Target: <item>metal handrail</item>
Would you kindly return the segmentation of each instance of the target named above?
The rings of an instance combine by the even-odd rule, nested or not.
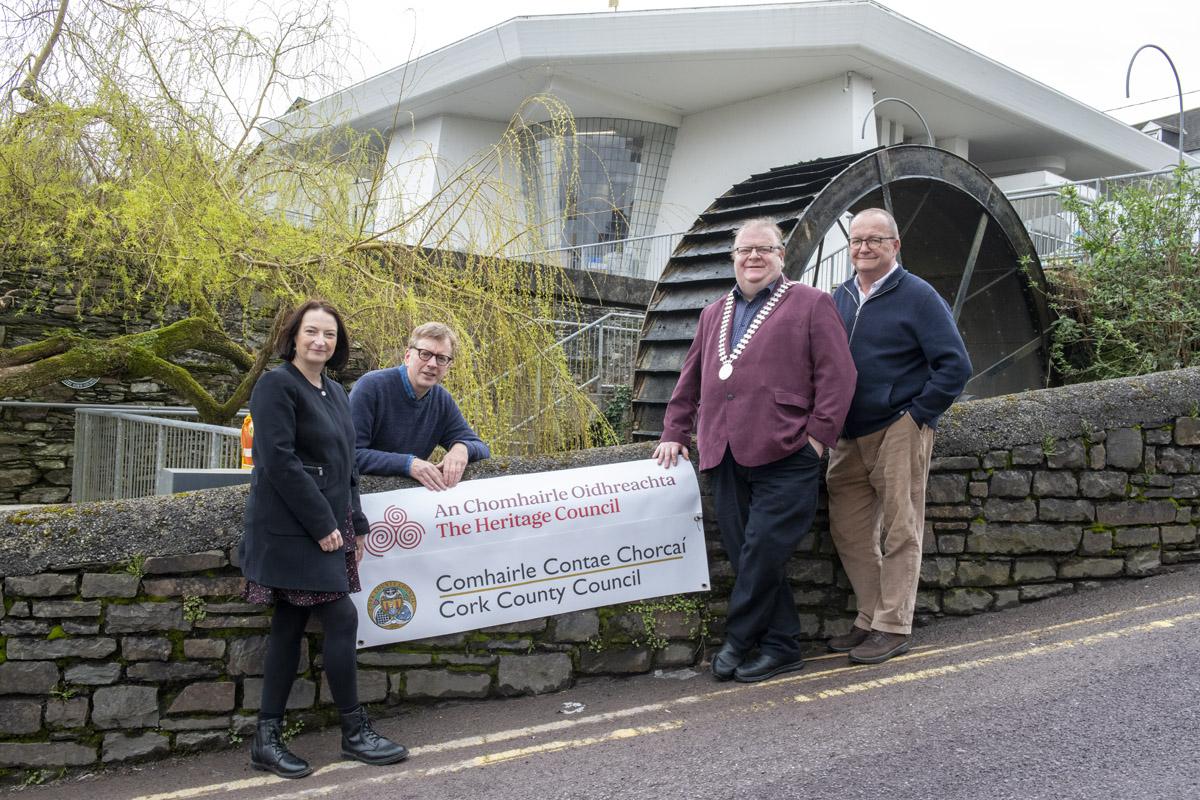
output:
[[[810,285],[831,293],[850,276],[852,270],[849,258],[849,246],[845,245],[822,257],[820,261],[806,266],[797,279],[801,280],[811,274]]]
[[[1004,193],[1009,200],[1060,194],[1065,187],[1093,187],[1099,189],[1111,183],[1128,182],[1139,179],[1150,179],[1163,176],[1172,175],[1175,171],[1174,166],[1162,169],[1130,173],[1066,182],[1052,186],[1037,187]],[[1200,169],[1200,167],[1188,167],[1188,172]]]
[[[544,263],[554,260],[563,268],[602,272],[648,280],[657,280],[676,246],[685,233],[674,233],[647,235],[609,241],[515,253],[507,257],[511,259]],[[619,257],[616,263],[607,263],[606,259],[613,256]]]
[[[630,312],[609,312],[601,317],[588,323],[580,323],[562,320],[539,320],[545,324],[559,327],[577,325],[578,329],[563,337],[539,353],[539,357],[558,349],[563,351],[569,367],[574,363],[595,366],[576,376],[576,390],[593,392],[617,385],[623,381],[604,382],[606,377],[611,377],[612,373],[605,373],[612,360],[605,357],[605,330],[634,334],[622,354],[628,364],[628,373],[631,379],[637,344],[644,315]],[[524,429],[531,423],[565,401],[566,396],[560,396],[545,405],[535,398],[536,408],[524,418],[512,424],[508,431],[510,436]],[[490,388],[502,378],[518,370],[529,368],[527,362],[492,380],[484,389]],[[636,321],[637,327],[616,327],[610,323],[615,320]],[[569,352],[570,346],[582,341],[586,352],[573,354]],[[590,333],[595,333],[595,350],[591,349]],[[535,363],[535,368],[540,370],[540,363]]]
[[[121,411],[100,411],[107,416],[137,422],[149,422],[158,426],[228,435],[240,435],[240,429],[197,422],[195,423],[162,418],[145,414],[127,413],[123,406]]]
[[[608,319],[636,319],[640,321],[644,319],[644,315],[631,312],[610,312],[589,323],[575,323],[559,320],[548,321],[555,325],[566,325],[579,324],[583,327],[557,341],[555,346],[562,346],[592,329],[599,327]]]
[[[1064,183],[1053,186],[1038,187],[1006,193],[1007,197],[1028,231],[1035,248],[1044,265],[1052,266],[1057,262],[1073,261],[1081,256],[1075,239],[1080,223],[1075,215],[1064,208],[1062,202],[1063,189],[1072,187],[1079,191],[1081,199],[1087,202],[1099,202],[1115,188],[1137,182],[1161,180],[1175,174],[1175,167]],[[1193,166],[1190,170],[1200,169]]]
[[[544,319],[536,320],[540,323],[556,327],[560,326],[581,325],[579,329],[539,351],[537,355],[538,359],[560,349],[565,349],[565,345],[594,329],[603,330],[603,324],[606,320],[620,318],[636,319],[640,321],[644,319],[644,315],[627,312],[610,312],[589,323],[579,323],[563,320],[548,320]],[[479,393],[491,388],[505,378],[517,371],[528,368],[528,361],[510,369],[494,378],[479,390]],[[580,385],[576,388],[581,388],[589,382]]]
[[[628,242],[637,242],[677,236],[683,237],[684,232],[676,232],[678,233],[656,234],[652,234],[622,239],[584,245],[578,245],[569,247],[549,248],[542,250],[533,251],[520,255],[514,256],[514,258],[526,258],[537,255],[587,247],[594,247],[599,245],[616,244]]]
[[[155,494],[158,472],[164,468],[237,468],[241,462],[240,429],[129,412],[122,407],[96,408],[75,408],[75,449],[72,479],[72,502],[83,502],[141,497]],[[185,413],[194,409],[162,407],[161,413]]]

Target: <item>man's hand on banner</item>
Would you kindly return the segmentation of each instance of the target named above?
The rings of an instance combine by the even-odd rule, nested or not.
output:
[[[680,443],[663,441],[656,448],[652,457],[657,460],[659,465],[669,469],[674,466],[677,462],[678,457],[682,456],[685,460],[689,458],[688,449]]]
[[[438,465],[441,471],[446,488],[452,488],[459,483],[468,462],[468,452],[466,446],[461,443],[455,443],[447,452]]]
[[[437,465],[422,459],[414,458],[411,464],[409,472],[410,477],[432,491],[441,491],[447,488],[442,471]]]

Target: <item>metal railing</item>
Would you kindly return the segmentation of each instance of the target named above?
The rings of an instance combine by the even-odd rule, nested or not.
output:
[[[844,246],[823,257],[818,264],[808,266],[801,275],[800,280],[826,292],[831,293],[842,283],[850,277],[852,270],[848,246]]]
[[[606,391],[618,385],[630,383],[644,315],[626,312],[611,312],[589,323],[576,323],[556,320],[551,323],[560,337],[556,345],[562,349],[578,389],[594,393]]]
[[[1136,173],[1065,183],[1060,185],[1006,193],[1008,198],[1027,229],[1043,265],[1050,266],[1077,258],[1082,254],[1075,238],[1080,231],[1078,216],[1064,207],[1062,195],[1064,188],[1073,187],[1081,200],[1088,204],[1103,202],[1115,192],[1136,185],[1168,185],[1174,174],[1174,168]]]
[[[629,312],[611,312],[586,324],[561,320],[541,320],[544,324],[553,327],[559,339],[542,354],[561,349],[577,389],[595,395],[604,394],[619,385],[631,384],[643,315]],[[567,400],[565,394],[548,401],[540,396],[542,359],[536,359],[498,377],[485,387],[485,391],[505,377],[528,370],[535,373],[531,382],[535,390],[521,416],[510,425],[506,442],[523,453],[533,444],[527,439],[531,423]]]
[[[1078,216],[1064,207],[1060,187],[1045,187],[1039,189],[1013,193],[1009,195],[1010,202],[1026,227],[1040,260],[1047,265],[1075,258],[1079,253],[1075,240],[1079,228]],[[1099,195],[1095,180],[1077,184],[1063,184],[1063,186],[1074,185],[1082,201],[1093,202]]]
[[[78,408],[75,412],[75,447],[71,498],[73,502],[136,498],[155,494],[158,473],[161,468],[237,468],[240,464],[240,429],[127,412],[121,409]],[[161,410],[158,414],[188,415],[189,408]]]
[[[598,244],[542,251],[512,256],[518,259],[558,265],[568,269],[583,269],[657,281],[684,233],[672,233],[661,235],[620,240]],[[815,276],[817,287],[831,292],[836,286],[848,278],[851,270],[848,249],[844,246],[830,254],[822,257],[819,267],[815,269],[810,265],[804,272],[805,280],[811,281]]]
[[[684,233],[670,233],[659,235],[638,237],[580,246],[551,249],[512,255],[514,259],[557,265],[565,269],[577,269],[619,275],[653,281],[657,281],[676,246],[683,237]]]

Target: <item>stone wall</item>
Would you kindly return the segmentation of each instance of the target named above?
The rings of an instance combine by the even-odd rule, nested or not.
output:
[[[239,742],[250,728],[258,699],[267,615],[239,599],[240,577],[231,557],[240,534],[245,487],[158,498],[17,512],[0,519],[0,574],[4,575],[0,631],[0,768],[12,776],[31,769],[102,764]],[[957,405],[942,421],[931,475],[918,621],[997,610],[1121,578],[1136,578],[1200,556],[1196,525],[1200,517],[1200,369],[1017,395]],[[454,698],[479,698],[554,691],[590,674],[631,674],[690,665],[721,638],[721,621],[732,574],[712,524],[711,499],[702,480],[712,593],[588,611],[363,651],[359,654],[361,693],[377,710]],[[854,601],[833,551],[822,511],[813,535],[789,563],[788,570],[809,645],[849,629]],[[469,479],[536,472],[648,457],[653,446],[642,444],[529,459],[496,459],[470,467]],[[332,720],[321,675],[320,638],[313,634],[307,642],[288,713],[312,728]],[[400,479],[366,478],[366,492],[412,485]]]

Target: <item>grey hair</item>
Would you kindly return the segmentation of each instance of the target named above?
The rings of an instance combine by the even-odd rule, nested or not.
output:
[[[883,208],[868,208],[857,213],[852,217],[850,225],[853,225],[854,221],[865,215],[877,215],[883,217],[888,224],[892,237],[899,237],[899,232],[897,223],[893,215]]]

